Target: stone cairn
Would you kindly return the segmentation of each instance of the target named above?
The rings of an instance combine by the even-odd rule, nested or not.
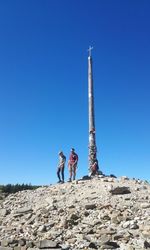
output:
[[[108,176],[96,176],[87,180],[80,179],[71,183],[58,184],[45,187],[41,187],[33,191],[28,190],[12,194],[0,200],[0,250],[33,250],[37,249],[58,250],[77,250],[81,249],[85,250],[96,249],[122,249],[120,250],[150,249],[150,183],[136,179],[130,179],[126,177],[117,178]]]

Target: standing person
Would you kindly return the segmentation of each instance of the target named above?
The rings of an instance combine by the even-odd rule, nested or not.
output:
[[[69,178],[69,182],[73,181],[72,180],[72,176],[73,176],[73,180],[75,180],[76,176],[76,172],[78,160],[78,156],[75,152],[75,149],[73,148],[71,149],[71,153],[70,155],[68,164],[70,177]]]
[[[96,159],[90,169],[90,176],[95,175],[97,175],[99,171],[99,169],[98,160]]]
[[[64,170],[65,166],[66,158],[62,151],[60,151],[58,155],[59,155],[59,162],[57,171],[57,175],[59,180],[58,183],[64,183]],[[60,175],[61,173],[61,177]]]

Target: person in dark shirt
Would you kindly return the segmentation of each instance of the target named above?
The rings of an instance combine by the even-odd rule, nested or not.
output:
[[[76,172],[78,160],[78,156],[75,152],[75,149],[73,148],[71,149],[71,153],[70,155],[68,164],[69,170],[69,176],[70,174],[69,178],[69,182],[73,181],[72,180],[72,176],[74,181],[76,177]]]

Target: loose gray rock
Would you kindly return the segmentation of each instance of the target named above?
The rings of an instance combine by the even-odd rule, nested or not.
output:
[[[116,249],[121,247],[115,242],[109,241],[105,243],[101,246],[101,249]]]
[[[13,248],[9,247],[4,247],[0,246],[0,250],[13,250]]]
[[[2,216],[3,217],[7,215],[8,214],[8,210],[6,209],[0,209],[0,218]]]
[[[149,242],[145,240],[144,243],[144,248],[148,249],[149,247],[150,249],[150,242]]]
[[[124,187],[126,186],[121,187],[117,186],[119,187],[112,188],[110,191],[111,194],[114,195],[128,194],[132,192],[130,190],[129,187]]]
[[[3,247],[7,247],[9,243],[10,242],[6,239],[3,239],[1,242],[1,246]]]
[[[58,243],[50,240],[45,240],[47,239],[40,241],[38,245],[40,249],[53,248],[57,248],[58,247]]]
[[[86,204],[85,207],[85,209],[89,210],[90,209],[95,209],[96,208],[96,204]]]
[[[150,203],[142,203],[141,206],[141,208],[145,209],[150,208]]]
[[[29,213],[33,211],[31,207],[27,208],[21,208],[17,210],[16,209],[16,214],[20,214]]]

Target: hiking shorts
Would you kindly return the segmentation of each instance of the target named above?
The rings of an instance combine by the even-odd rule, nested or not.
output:
[[[77,163],[73,164],[75,163],[70,163],[69,166],[69,170],[72,171],[76,171],[77,167]]]

